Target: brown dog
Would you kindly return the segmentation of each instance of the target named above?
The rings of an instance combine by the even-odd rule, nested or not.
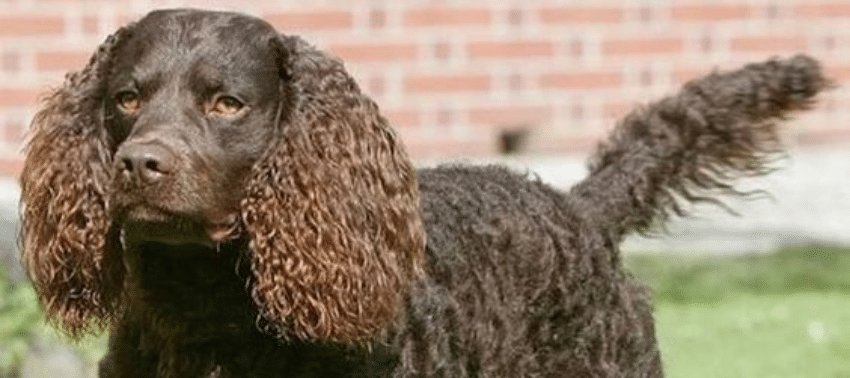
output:
[[[627,115],[593,158],[590,176],[566,193],[501,167],[445,166],[416,172],[394,131],[337,60],[294,37],[281,35],[265,22],[245,15],[189,10],[156,11],[110,36],[83,70],[70,75],[35,117],[22,178],[23,258],[48,317],[75,337],[110,328],[110,351],[101,364],[100,377],[660,377],[662,373],[647,291],[622,270],[617,246],[626,234],[647,229],[678,210],[675,198],[695,200],[730,190],[732,177],[765,173],[766,163],[779,149],[775,124],[793,110],[806,108],[827,84],[816,62],[806,57],[770,61],[692,81],[678,94]]]

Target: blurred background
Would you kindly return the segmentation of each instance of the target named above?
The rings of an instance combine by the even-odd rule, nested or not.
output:
[[[312,1],[0,0],[0,377],[95,377],[95,363],[105,349],[103,337],[70,345],[43,324],[32,292],[18,264],[16,247],[17,199],[22,146],[30,119],[38,109],[39,94],[61,85],[66,71],[81,69],[94,49],[110,32],[154,9],[168,7],[199,7],[238,11],[263,17],[286,34],[297,34],[342,58],[365,92],[371,95],[396,127],[419,166],[445,161],[500,162],[534,174],[563,189],[585,176],[584,159],[619,118],[638,105],[673,93],[683,82],[716,69],[731,69],[748,62],[803,53],[819,58],[840,87],[824,95],[816,110],[789,121],[784,135],[790,152],[770,177],[742,182],[742,189],[766,189],[771,195],[748,201],[728,200],[739,216],[711,207],[701,207],[652,238],[632,238],[625,244],[626,264],[656,291],[656,325],[668,377],[850,377],[850,125],[850,90],[842,86],[850,77],[850,1],[828,0],[489,0],[322,0]]]

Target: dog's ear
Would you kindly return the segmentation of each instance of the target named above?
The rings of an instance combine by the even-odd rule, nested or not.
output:
[[[285,99],[276,141],[255,166],[242,203],[242,218],[248,237],[252,276],[252,296],[266,329],[282,337],[349,342],[364,342],[379,335],[396,316],[411,280],[419,271],[424,249],[424,231],[420,217],[417,181],[414,170],[405,150],[373,101],[362,94],[339,60],[330,57],[295,37],[282,37],[273,44],[280,53],[282,83]]]
[[[103,121],[103,99],[110,62],[117,47],[129,35],[129,26],[108,37],[93,55],[85,68],[67,76],[64,85],[49,95],[32,121],[21,179],[21,243],[22,259],[48,319],[74,337],[101,330],[109,318],[118,296],[123,275],[123,264],[112,250],[115,237],[108,236],[110,223],[106,208],[106,193],[109,181],[111,157]]]

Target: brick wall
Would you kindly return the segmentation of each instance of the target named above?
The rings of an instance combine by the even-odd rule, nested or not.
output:
[[[20,169],[20,145],[30,118],[36,110],[38,94],[61,83],[65,71],[81,68],[91,51],[115,28],[157,7],[198,6],[240,11],[264,17],[286,33],[299,34],[342,57],[365,91],[372,95],[399,130],[414,155],[420,159],[494,155],[503,148],[502,140],[527,141],[518,147],[531,153],[558,153],[587,150],[622,115],[634,105],[671,92],[679,84],[714,67],[730,68],[748,61],[805,52],[822,59],[834,77],[842,81],[850,77],[850,2],[830,0],[624,0],[620,1],[524,0],[497,1],[435,0],[211,1],[1,0],[0,5],[0,173],[10,175]],[[841,89],[831,92],[815,114],[808,115],[789,130],[789,138],[801,144],[850,142],[850,92]]]

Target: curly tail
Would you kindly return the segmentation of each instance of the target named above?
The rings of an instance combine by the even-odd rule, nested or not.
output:
[[[776,122],[785,119],[790,111],[810,109],[817,93],[832,86],[816,60],[799,54],[790,59],[751,64],[735,71],[716,73],[686,83],[679,93],[634,111],[621,120],[607,141],[601,143],[590,163],[590,176],[571,189],[571,194],[578,198],[592,214],[592,218],[619,238],[631,232],[646,232],[666,220],[671,214],[684,215],[680,200],[692,202],[706,201],[717,202],[711,195],[721,193],[737,193],[731,183],[735,178],[762,175],[771,171],[770,163],[782,155],[780,132]]]

